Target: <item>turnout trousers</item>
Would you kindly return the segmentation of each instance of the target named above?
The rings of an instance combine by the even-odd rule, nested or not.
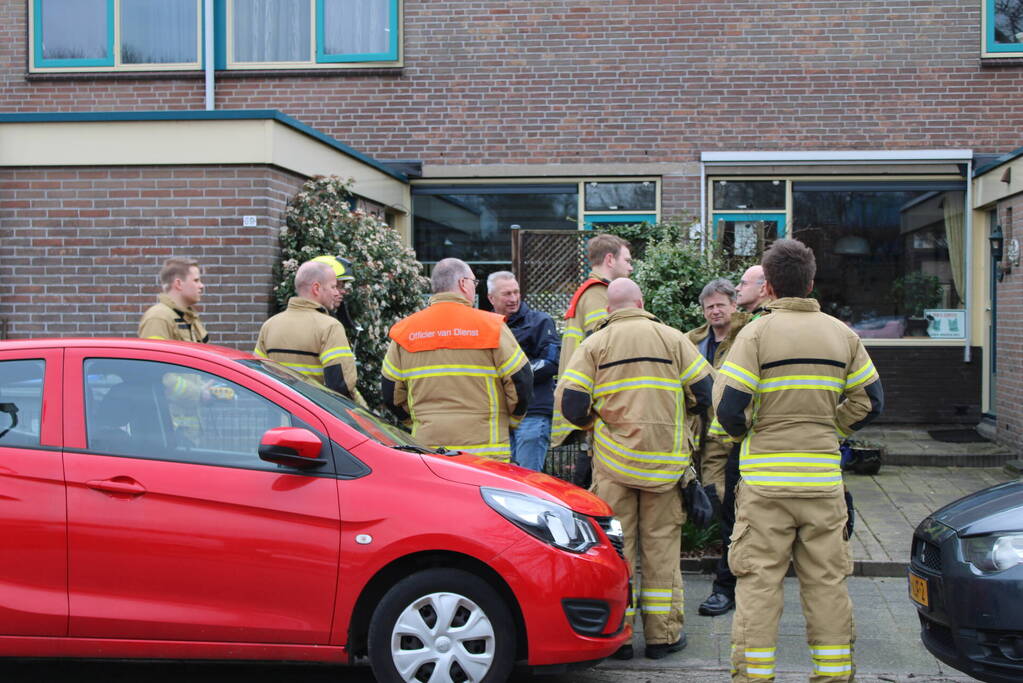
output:
[[[681,490],[677,485],[662,493],[653,493],[623,485],[612,480],[595,468],[593,491],[612,507],[623,528],[625,556],[633,571],[636,603],[642,614],[644,636],[646,644],[672,644],[680,638],[683,622],[683,586],[680,568],[681,530],[684,518]],[[629,623],[634,622],[635,608],[630,608],[627,613]]]
[[[847,511],[842,489],[823,497],[809,498],[764,496],[743,481],[736,490],[736,518],[729,554],[729,564],[736,577],[736,609],[732,626],[732,681],[774,681],[777,634],[783,606],[783,581],[791,558],[798,579],[812,666],[811,683],[854,681],[855,670],[852,657],[855,634],[851,602],[845,580],[852,570],[852,557],[845,531]]]

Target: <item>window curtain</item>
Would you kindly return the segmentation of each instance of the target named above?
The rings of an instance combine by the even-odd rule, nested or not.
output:
[[[390,8],[391,0],[324,0],[324,41],[323,52],[328,55],[384,53],[390,50]]]
[[[121,62],[127,64],[192,63],[198,61],[198,5],[196,0],[121,0]]]
[[[965,233],[964,210],[965,193],[961,191],[946,192],[943,200],[944,222],[954,286],[960,300],[965,302],[965,274],[964,269]]]
[[[233,57],[236,62],[307,62],[311,60],[310,40],[311,28],[310,1],[306,0],[234,0],[232,18]]]

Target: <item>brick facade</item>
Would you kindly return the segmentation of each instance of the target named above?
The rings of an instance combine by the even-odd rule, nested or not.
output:
[[[219,167],[123,167],[34,169],[0,168],[0,238],[4,247],[0,266],[0,317],[6,318],[9,338],[53,336],[134,336],[141,312],[153,302],[158,292],[157,277],[162,262],[173,254],[195,258],[202,264],[206,293],[199,308],[214,343],[250,350],[269,309],[272,267],[279,255],[278,229],[283,225],[285,204],[305,179],[277,169],[263,166],[227,166]],[[242,227],[242,215],[257,216],[257,228]]]
[[[1023,268],[1016,266],[997,284],[996,381],[995,409],[998,440],[1023,455],[1023,361]],[[1006,244],[1012,237],[1023,242],[1023,194],[1018,194],[1000,203],[998,209]]]
[[[978,347],[971,348],[971,362],[965,363],[962,347],[870,347],[868,351],[882,379],[885,396],[885,410],[877,422],[963,424],[976,425],[981,418],[982,374],[982,349]]]

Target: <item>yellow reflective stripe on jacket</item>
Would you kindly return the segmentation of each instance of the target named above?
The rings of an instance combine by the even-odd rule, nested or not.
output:
[[[833,377],[814,375],[790,375],[761,380],[757,389],[761,393],[766,393],[784,390],[797,389],[824,390],[839,393],[844,392],[846,385],[843,379]]]
[[[563,333],[563,338],[576,338],[579,342],[584,338],[584,334],[582,329],[576,326],[566,326]]]
[[[704,368],[709,364],[701,355],[697,359],[692,362],[680,376],[680,382],[684,385],[688,384],[690,379],[700,372]]]
[[[319,356],[322,364],[325,365],[329,364],[329,361],[339,358],[355,358],[349,346],[340,346],[328,349],[320,353]]]
[[[873,377],[876,371],[873,363],[868,361],[868,363],[858,370],[848,375],[845,382],[845,388],[850,389],[864,383]]]
[[[511,444],[493,443],[486,444],[466,445],[447,445],[443,447],[449,450],[456,451],[461,451],[503,461],[508,461],[511,456]]]
[[[569,369],[564,372],[560,377],[560,379],[573,382],[586,389],[587,393],[593,391],[593,379],[582,373]]]
[[[499,414],[497,390],[497,378],[485,381],[488,397],[489,409],[488,413],[489,429],[489,438],[491,443],[496,443],[500,441],[499,432]]]
[[[405,369],[402,379],[412,379],[442,376],[466,376],[497,377],[497,371],[493,366],[447,364],[441,365],[423,366]]]
[[[318,364],[304,364],[289,362],[277,361],[279,364],[294,370],[305,375],[321,375],[323,371],[323,366]]]
[[[596,385],[593,394],[596,398],[627,390],[647,388],[678,392],[682,392],[682,386],[678,380],[672,378],[641,376]]]
[[[760,378],[752,373],[736,364],[726,360],[719,372],[724,375],[737,381],[751,389],[752,391],[756,391],[760,382]]]
[[[514,372],[510,369],[520,362],[524,364],[528,362],[521,348],[517,348],[514,354],[504,363],[497,368],[497,373],[501,378],[513,373]]]
[[[735,443],[737,440],[729,434],[721,425],[715,416],[712,420],[707,430],[707,434],[721,442],[726,443]]]
[[[584,327],[589,327],[608,317],[608,312],[604,309],[598,309],[593,311],[592,311],[585,315],[583,321]]]
[[[396,367],[389,359],[385,357],[382,364],[382,371],[385,377],[397,381],[403,380],[405,377],[405,372]]]
[[[156,335],[151,335],[144,338],[147,339],[168,340],[167,338],[162,336]]]
[[[660,483],[678,481],[689,462],[689,453],[643,452],[628,448],[614,442],[604,430],[605,426],[602,421],[598,421],[594,434],[594,457],[610,469],[628,478],[647,483]],[[649,464],[667,464],[668,467],[650,467]]]
[[[260,349],[257,346],[253,351],[254,355],[267,359],[269,359],[269,356]]]
[[[794,487],[798,488],[815,487],[825,488],[842,483],[842,475],[840,467],[840,455],[831,453],[749,453],[752,432],[743,440],[740,450],[740,473],[743,481],[752,486]]]

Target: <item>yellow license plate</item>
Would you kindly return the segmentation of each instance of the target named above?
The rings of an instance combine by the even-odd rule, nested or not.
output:
[[[929,607],[928,590],[928,583],[926,579],[911,573],[909,575],[909,590],[911,599],[922,606]]]

